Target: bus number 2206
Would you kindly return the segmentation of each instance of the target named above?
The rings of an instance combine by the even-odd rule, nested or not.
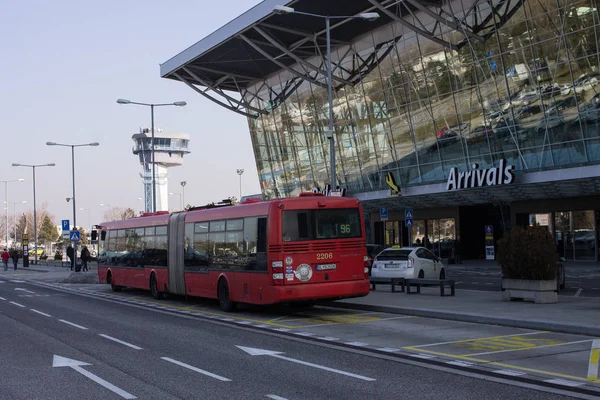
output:
[[[333,258],[333,254],[331,253],[317,253],[316,256],[317,260],[329,260]]]

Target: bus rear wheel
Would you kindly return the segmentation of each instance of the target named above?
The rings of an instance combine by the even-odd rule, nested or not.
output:
[[[112,274],[109,272],[107,276],[107,284],[108,282],[111,286],[111,290],[114,292],[120,292],[121,290],[121,286],[115,285],[112,280]]]
[[[221,309],[226,312],[230,312],[234,311],[236,307],[236,303],[231,300],[229,294],[229,289],[227,281],[225,279],[221,279],[218,284],[218,298],[219,304]]]
[[[159,291],[155,274],[154,273],[151,275],[150,282],[150,287],[152,294],[155,299],[159,300],[163,298],[163,293]]]

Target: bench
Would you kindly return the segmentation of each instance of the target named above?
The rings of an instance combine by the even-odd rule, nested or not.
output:
[[[451,291],[450,296],[455,296],[455,281],[451,280],[425,279],[416,278],[418,279],[405,279],[406,291],[407,294],[413,294],[415,293],[420,294],[421,290],[421,286],[427,285],[438,286],[440,287],[440,296],[445,296],[445,287],[450,287]],[[415,285],[416,289],[416,292],[411,292],[410,287]]]
[[[369,280],[371,284],[372,290],[375,291],[376,289],[376,284],[390,284],[392,293],[396,292],[395,288],[397,284],[401,286],[401,292],[405,292],[405,278],[385,278],[369,277]]]

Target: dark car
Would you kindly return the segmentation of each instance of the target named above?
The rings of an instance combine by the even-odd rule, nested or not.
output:
[[[372,244],[368,244],[366,245],[367,251],[368,275],[370,276],[371,274],[371,269],[373,261],[374,258],[380,253],[384,250],[384,246],[380,245]]]

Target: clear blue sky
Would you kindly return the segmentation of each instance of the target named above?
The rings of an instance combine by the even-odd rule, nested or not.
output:
[[[27,182],[11,185],[9,189],[10,214],[13,209],[12,201],[28,200],[27,207],[16,206],[22,210],[33,207],[31,169],[10,167],[12,163],[34,164],[55,162],[57,167],[39,169],[37,175],[37,205],[45,203],[58,220],[72,217],[72,207],[64,198],[72,196],[70,149],[45,146],[46,141],[69,143],[101,142],[100,147],[76,149],[77,207],[91,209],[92,224],[101,222],[104,211],[99,203],[141,209],[144,205],[136,199],[143,196],[138,159],[132,153],[131,135],[138,132],[140,126],[150,126],[150,111],[147,107],[117,105],[116,98],[123,98],[143,102],[187,101],[188,106],[158,108],[155,114],[156,127],[168,131],[190,133],[192,153],[184,159],[184,165],[170,170],[170,191],[181,192],[180,181],[186,179],[186,202],[199,205],[239,194],[237,168],[244,168],[243,194],[259,193],[259,185],[246,119],[203,98],[183,84],[160,77],[159,65],[257,4],[259,0],[232,0],[226,1],[184,0],[176,2],[149,0],[106,1],[96,2],[69,0],[44,1],[22,0],[3,4],[0,28],[0,48],[2,52],[0,67],[0,115],[1,127],[0,180],[25,178]],[[78,221],[87,226],[88,212],[78,212]],[[4,187],[0,185],[0,201],[4,201]],[[179,196],[171,196],[170,201],[179,203]]]

